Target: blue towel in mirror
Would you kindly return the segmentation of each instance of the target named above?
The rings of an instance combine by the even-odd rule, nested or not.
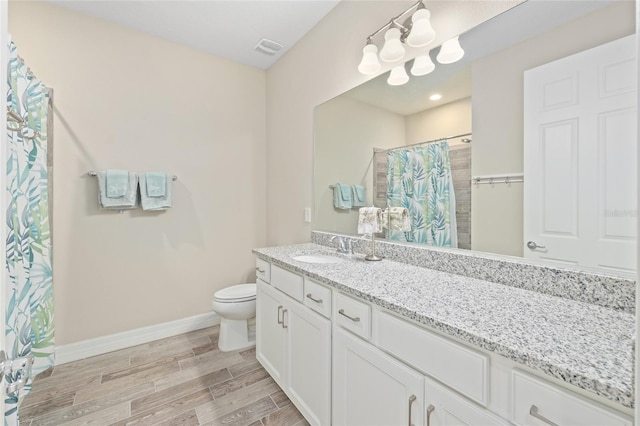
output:
[[[156,173],[162,175],[164,180],[164,196],[151,196],[148,191],[150,187],[147,181],[147,177],[150,173],[140,173],[138,176],[140,183],[140,192],[142,209],[146,211],[152,211],[167,210],[173,206],[173,180],[172,176],[166,173]]]
[[[119,210],[130,209],[137,207],[138,181],[136,173],[132,172],[127,172],[128,178],[126,190],[124,195],[120,197],[107,197],[107,171],[97,171],[98,185],[98,197],[100,207],[104,209],[115,209]]]
[[[351,186],[344,184],[336,183],[333,190],[334,200],[334,208],[346,210],[351,209],[352,205]]]
[[[352,208],[364,207],[366,204],[366,188],[361,185],[352,185]]]

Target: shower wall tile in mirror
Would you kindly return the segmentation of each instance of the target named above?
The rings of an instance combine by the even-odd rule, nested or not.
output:
[[[465,54],[463,59],[453,64],[438,67],[430,74],[412,78],[404,86],[389,86],[383,74],[317,107],[315,111],[314,202],[314,230],[354,235],[357,228],[357,211],[338,211],[333,208],[330,186],[340,181],[366,186],[367,204],[385,208],[388,200],[397,201],[398,181],[389,182],[387,153],[446,139],[449,144],[449,160],[455,197],[455,212],[457,243],[451,238],[452,247],[502,255],[515,256],[550,264],[552,251],[560,248],[548,235],[536,235],[524,225],[532,222],[543,207],[541,202],[524,209],[527,187],[544,184],[553,189],[571,187],[567,181],[542,182],[532,174],[511,181],[499,180],[500,176],[523,176],[529,156],[525,159],[525,145],[536,136],[525,128],[528,116],[525,99],[525,73],[613,42],[635,33],[635,2],[603,2],[558,0],[551,2],[525,2],[461,35],[459,39]],[[563,267],[585,267],[624,277],[633,276],[635,268],[605,268],[604,257],[590,264],[571,261],[569,257],[555,259],[556,264],[564,259]],[[615,207],[601,207],[599,211],[619,210],[629,213],[624,220],[636,223],[635,197],[621,197],[626,204]],[[635,160],[615,168],[631,182],[637,171]],[[394,171],[394,176],[403,175],[402,188],[416,180],[410,166],[406,166],[406,173]],[[617,142],[613,149],[637,144],[632,139]],[[604,188],[600,197],[609,200],[618,199]],[[593,223],[587,233],[596,235],[598,224]],[[473,183],[476,177],[486,177],[487,184]],[[626,158],[636,158],[635,153],[625,148]],[[589,186],[578,181],[570,183],[577,188]],[[634,250],[625,250],[626,257],[635,258]],[[435,101],[428,99],[437,92],[442,98]],[[427,46],[434,57],[438,49],[434,46]],[[585,122],[598,122],[598,118],[584,118]],[[637,122],[637,108],[635,104],[632,116]],[[629,193],[634,193],[634,188],[624,183]],[[580,137],[574,142],[584,150]],[[573,141],[564,140],[560,145],[571,145]],[[555,210],[562,216],[563,208],[559,206]],[[585,247],[581,239],[575,247]],[[472,143],[461,143],[466,138]],[[555,175],[569,176],[568,172]]]

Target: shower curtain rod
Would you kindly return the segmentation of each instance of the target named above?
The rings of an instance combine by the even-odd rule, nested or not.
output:
[[[423,145],[438,142],[445,140],[449,140],[473,135],[470,133],[466,133],[462,134],[448,137],[440,138],[428,141],[411,144],[393,148],[385,149],[373,148],[375,153],[392,151],[396,150],[403,149],[410,147]],[[469,139],[461,141],[465,143],[469,143],[472,141]]]

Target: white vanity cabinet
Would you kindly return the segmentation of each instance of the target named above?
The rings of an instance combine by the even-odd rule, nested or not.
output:
[[[419,425],[423,424],[423,376],[370,344],[340,328],[334,330],[333,349],[333,426],[362,426]]]
[[[330,424],[331,361],[331,322],[301,303],[274,287],[278,286],[297,296],[302,295],[302,277],[277,267],[273,266],[271,270],[271,286],[258,278],[257,288],[256,323],[257,330],[256,357],[310,423],[320,425]],[[300,278],[300,289],[296,288],[296,277]],[[285,280],[279,281],[283,276]]]

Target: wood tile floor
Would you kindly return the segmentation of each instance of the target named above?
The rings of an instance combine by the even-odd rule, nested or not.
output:
[[[255,359],[255,349],[222,353],[217,346],[219,326],[185,334],[58,366],[41,374],[35,379],[32,392],[22,402],[19,410],[20,426],[71,425],[166,425],[294,426],[308,424],[287,397]]]

